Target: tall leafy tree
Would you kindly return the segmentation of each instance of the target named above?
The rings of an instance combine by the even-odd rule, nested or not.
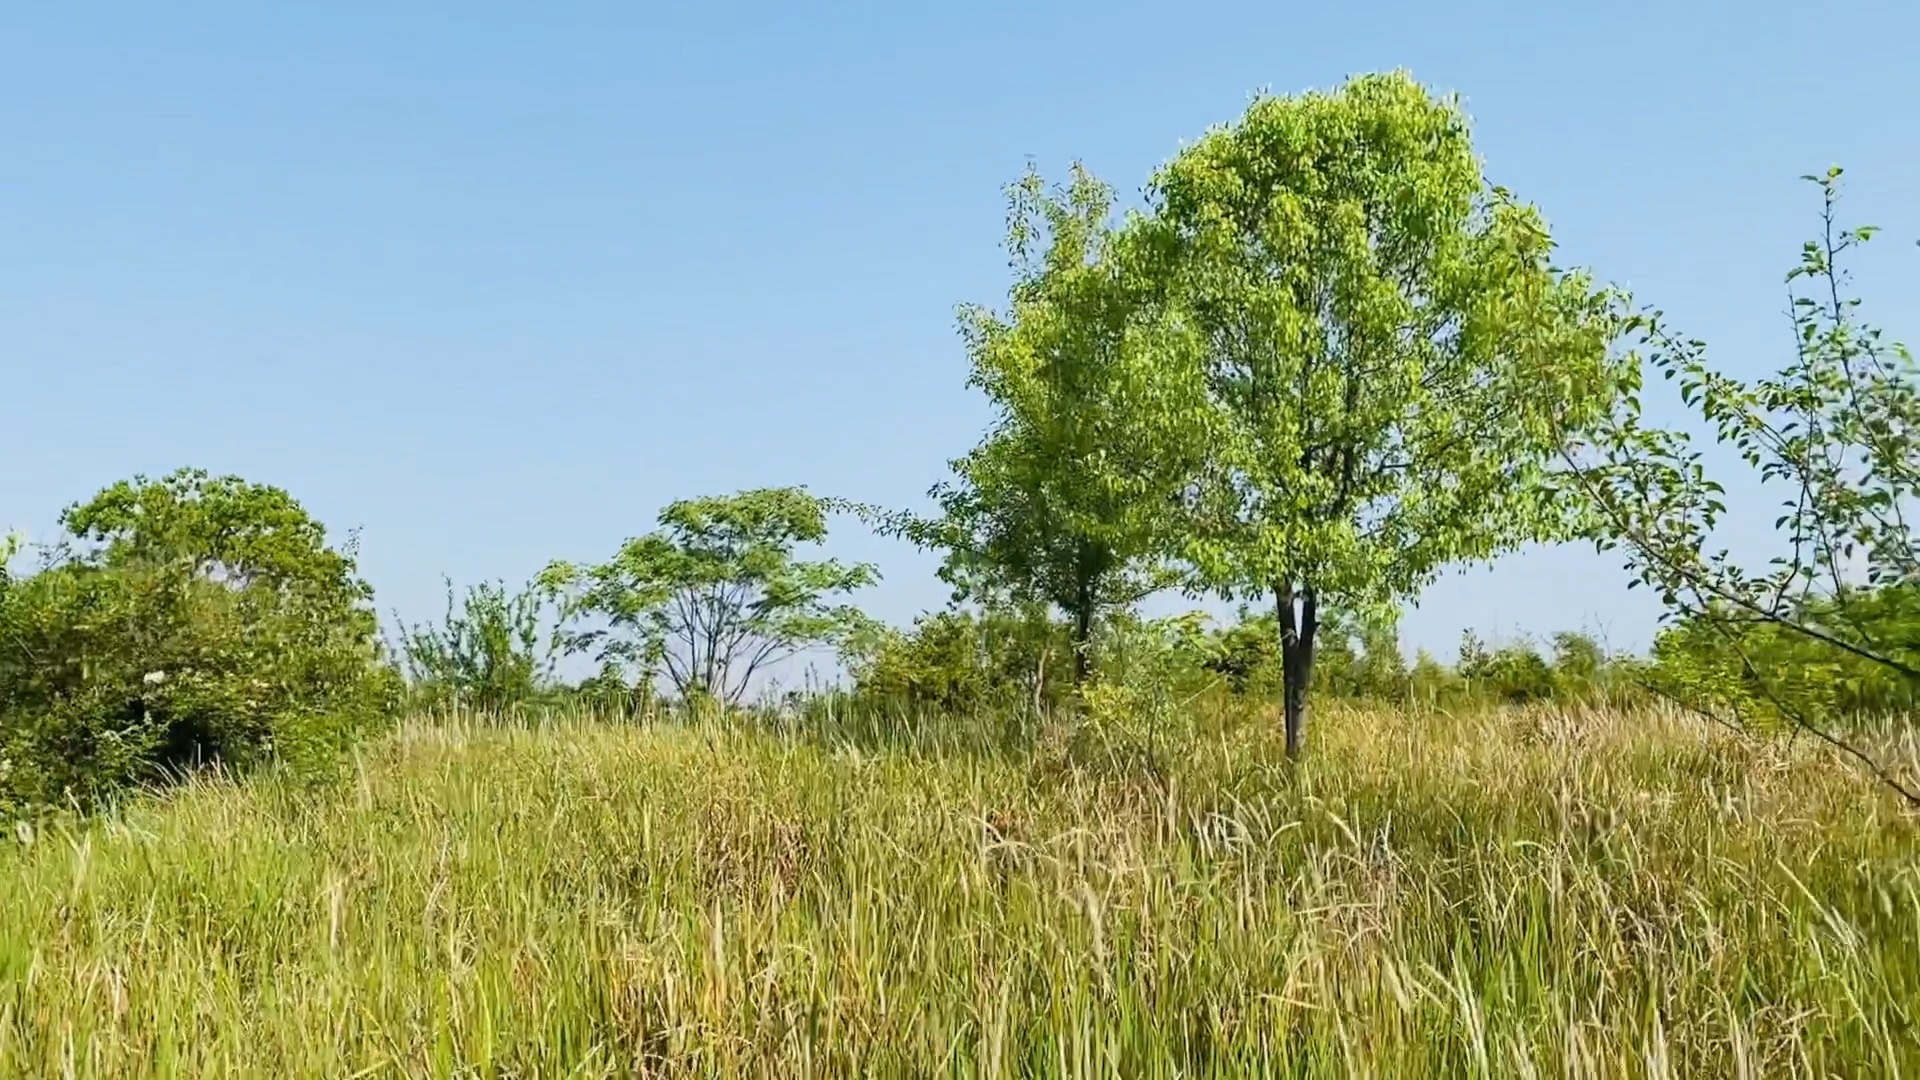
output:
[[[1194,527],[1185,549],[1204,583],[1231,597],[1271,596],[1280,623],[1287,748],[1300,752],[1318,628],[1329,606],[1368,616],[1391,611],[1451,562],[1481,558],[1563,531],[1568,522],[1547,494],[1548,465],[1566,438],[1606,414],[1618,376],[1609,346],[1616,324],[1609,294],[1549,264],[1552,245],[1540,215],[1484,180],[1461,109],[1398,73],[1357,77],[1335,92],[1258,98],[1237,123],[1211,131],[1161,169],[1151,188],[1160,272],[1169,301],[1203,337],[1214,455],[1192,502]]]
[[[773,488],[674,502],[659,515],[660,529],[626,542],[608,562],[595,565],[550,564],[538,581],[563,598],[564,646],[571,652],[594,652],[600,661],[634,665],[643,676],[663,676],[679,696],[739,703],[757,676],[775,663],[810,647],[834,645],[865,624],[857,607],[834,601],[878,580],[872,565],[796,558],[796,547],[826,539],[828,503],[800,488]]]
[[[972,367],[970,384],[984,391],[997,411],[994,425],[977,448],[953,463],[954,479],[932,490],[942,516],[931,523],[896,517],[896,529],[949,552],[943,575],[968,596],[1050,604],[1066,613],[1072,626],[1076,682],[1087,679],[1093,631],[1104,611],[1126,607],[1172,581],[1162,559],[1179,492],[1193,475],[1204,442],[1205,386],[1196,360],[1198,339],[1158,308],[1138,222],[1112,223],[1113,191],[1077,165],[1068,186],[1051,189],[1032,171],[1011,187],[1008,240],[1015,280],[1004,312],[973,304],[961,308],[961,326]]]

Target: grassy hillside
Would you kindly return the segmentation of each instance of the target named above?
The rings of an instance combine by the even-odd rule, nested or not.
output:
[[[1163,771],[1100,766],[1092,748],[1051,741],[1014,753],[728,731],[558,723],[540,730],[414,726],[364,752],[345,781],[316,789],[276,782],[198,783],[105,820],[0,849],[0,1076],[677,1075],[1920,1076],[1920,835],[1870,783],[1812,753],[1733,741],[1670,716],[1543,713],[1450,716],[1322,711],[1316,755],[1296,771],[1283,765],[1272,718],[1213,719],[1181,739]]]

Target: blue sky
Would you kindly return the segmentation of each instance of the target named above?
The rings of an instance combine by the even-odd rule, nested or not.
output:
[[[986,422],[986,405],[968,391],[952,308],[1005,295],[1001,188],[1030,159],[1057,176],[1077,157],[1126,192],[1189,139],[1239,113],[1252,91],[1331,87],[1353,72],[1399,67],[1466,99],[1490,176],[1544,209],[1570,262],[1627,285],[1711,345],[1721,366],[1748,374],[1778,363],[1787,344],[1781,280],[1816,209],[1798,174],[1846,164],[1853,217],[1887,227],[1858,268],[1877,320],[1910,337],[1920,268],[1918,4],[1288,4],[379,4],[12,4],[0,12],[0,521],[46,535],[60,507],[120,477],[193,464],[287,487],[337,532],[356,527],[382,606],[417,619],[438,612],[441,579],[525,578],[553,557],[603,557],[672,499],[776,483],[912,507]],[[1463,627],[1503,636],[1585,626],[1628,648],[1647,642],[1655,613],[1607,558],[1563,548],[1440,582],[1403,624],[1406,641],[1450,655]],[[880,562],[888,578],[867,606],[897,621],[944,600],[929,559],[846,526],[833,552]]]

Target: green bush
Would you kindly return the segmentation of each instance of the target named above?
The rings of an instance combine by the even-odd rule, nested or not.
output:
[[[1353,624],[1334,616],[1321,625],[1317,636],[1313,684],[1316,692],[1339,698],[1395,701],[1404,699],[1409,691],[1409,673],[1393,626]],[[1282,683],[1279,620],[1272,614],[1254,615],[1243,607],[1235,623],[1211,634],[1205,668],[1222,677],[1234,693],[1264,698],[1279,694]]]
[[[1554,699],[1556,688],[1553,668],[1540,654],[1532,642],[1524,638],[1493,649],[1487,648],[1473,632],[1463,634],[1457,669],[1470,688],[1482,697],[1514,704]]]
[[[130,785],[156,782],[203,763],[243,769],[279,761],[303,773],[318,770],[356,737],[391,716],[400,689],[399,676],[381,657],[368,587],[355,576],[352,558],[326,546],[322,528],[282,491],[185,470],[161,481],[123,482],[62,516],[75,542],[37,573],[10,580],[0,592],[0,803],[14,812],[52,803],[94,807]]]
[[[586,710],[593,715],[607,719],[636,720],[654,713],[661,705],[652,680],[644,677],[637,678],[618,662],[606,662],[593,674],[572,684],[558,686],[545,696],[556,706],[572,705]]]
[[[1760,727],[1789,728],[1810,717],[1841,732],[1909,724],[1920,704],[1920,683],[1892,664],[1834,646],[1830,641],[1851,644],[1909,667],[1920,666],[1920,585],[1901,583],[1873,588],[1854,588],[1836,597],[1809,597],[1795,605],[1792,623],[1758,620],[1716,609],[1679,619],[1656,638],[1648,681],[1662,693],[1697,709],[1712,710]]]
[[[1526,638],[1491,649],[1471,630],[1464,635],[1458,662],[1450,667],[1422,649],[1409,667],[1392,625],[1351,624],[1336,618],[1321,626],[1313,679],[1316,693],[1355,701],[1404,702],[1435,708],[1494,702],[1517,704],[1542,701],[1626,703],[1641,696],[1636,662],[1609,654],[1589,636],[1569,631],[1553,635],[1551,660]],[[1199,664],[1236,695],[1265,698],[1279,694],[1281,657],[1278,621],[1273,615],[1255,615],[1243,608],[1236,622],[1209,633]]]
[[[447,610],[439,625],[418,625],[402,632],[401,648],[416,701],[435,706],[455,706],[490,713],[504,713],[534,703],[551,689],[554,650],[542,632],[543,597],[533,588],[511,591],[502,583],[480,583],[457,599],[451,580],[447,582]]]
[[[1212,633],[1204,667],[1224,680],[1233,693],[1263,697],[1278,692],[1281,685],[1281,658],[1278,620],[1272,615],[1255,616],[1242,606],[1235,623]]]
[[[1351,627],[1335,622],[1322,627],[1315,673],[1315,685],[1328,695],[1356,700],[1405,701],[1410,689],[1410,676],[1396,631],[1391,625],[1364,625]]]
[[[1067,701],[1072,691],[1073,655],[1069,629],[1037,608],[975,612],[956,609],[922,616],[909,631],[884,630],[855,644],[845,657],[855,683],[854,698],[860,705],[912,712],[973,713],[1031,706],[1037,701],[1043,709],[1055,709]]]
[[[1163,776],[1170,772],[1176,747],[1190,743],[1197,703],[1221,678],[1206,665],[1215,654],[1214,636],[1205,630],[1206,617],[1197,611],[1178,616],[1149,620],[1126,614],[1110,619],[1097,638],[1097,676],[1082,688],[1081,705],[1066,743],[1068,761],[1098,769]]]
[[[1455,705],[1471,698],[1471,688],[1456,670],[1442,663],[1424,649],[1420,649],[1408,674],[1408,696],[1411,702],[1431,708]]]

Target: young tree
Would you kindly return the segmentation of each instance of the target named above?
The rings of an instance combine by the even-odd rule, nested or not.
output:
[[[1748,383],[1711,369],[1703,342],[1675,337],[1655,310],[1634,323],[1652,368],[1677,384],[1683,400],[1781,501],[1776,552],[1764,568],[1750,568],[1711,542],[1725,509],[1724,492],[1685,433],[1645,425],[1636,384],[1621,411],[1582,453],[1566,455],[1580,493],[1596,508],[1596,535],[1602,547],[1619,549],[1630,571],[1661,594],[1673,622],[1656,642],[1656,689],[1709,716],[1808,732],[1860,763],[1910,802],[1920,806],[1920,783],[1902,776],[1845,733],[1859,712],[1908,712],[1920,689],[1920,541],[1912,524],[1920,483],[1920,375],[1910,351],[1860,321],[1841,261],[1876,230],[1840,227],[1835,216],[1841,170],[1807,178],[1823,191],[1822,233],[1804,245],[1799,263],[1786,276],[1796,351],[1780,372]]]
[[[1617,378],[1609,347],[1615,325],[1608,294],[1548,264],[1552,246],[1540,215],[1485,182],[1458,104],[1435,98],[1404,74],[1359,76],[1334,93],[1257,99],[1238,123],[1211,131],[1161,169],[1151,188],[1165,296],[1205,338],[1204,372],[1211,399],[1213,460],[1191,503],[1193,531],[1185,552],[1206,584],[1228,596],[1272,596],[1281,628],[1287,749],[1300,753],[1317,629],[1328,605],[1365,615],[1390,611],[1452,562],[1482,558],[1564,530],[1563,515],[1545,495],[1549,461],[1566,439],[1606,413]]]
[[[799,488],[779,488],[675,502],[661,512],[658,531],[627,541],[608,563],[583,567],[555,562],[539,576],[541,586],[563,596],[563,618],[576,628],[585,620],[598,625],[567,632],[562,639],[568,652],[595,652],[601,661],[636,664],[644,675],[662,674],[682,698],[709,698],[737,705],[758,672],[809,647],[835,644],[865,622],[858,608],[830,601],[878,580],[872,565],[795,559],[796,545],[820,543],[826,536],[827,503]]]
[[[441,623],[418,625],[401,630],[401,652],[415,688],[432,698],[465,705],[487,712],[499,713],[534,700],[552,676],[552,646],[543,633],[545,598],[537,587],[510,591],[503,582],[471,585],[457,604],[453,581],[447,580],[447,607]]]
[[[10,564],[24,544],[24,538],[17,532],[0,533],[0,589],[5,589],[11,580]]]
[[[1129,606],[1173,581],[1158,555],[1166,548],[1179,493],[1195,473],[1204,446],[1205,384],[1195,360],[1198,339],[1150,303],[1153,285],[1131,224],[1112,225],[1113,192],[1077,165],[1067,188],[1050,190],[1033,171],[1011,187],[1008,242],[1016,277],[1005,313],[971,305],[961,308],[961,326],[972,367],[970,384],[984,390],[998,411],[995,426],[972,452],[952,463],[956,478],[932,490],[942,516],[933,523],[895,516],[892,530],[949,552],[942,575],[964,595],[985,601],[1044,602],[1066,613],[1072,626],[1076,685],[1089,676],[1094,629],[1104,612]]]

